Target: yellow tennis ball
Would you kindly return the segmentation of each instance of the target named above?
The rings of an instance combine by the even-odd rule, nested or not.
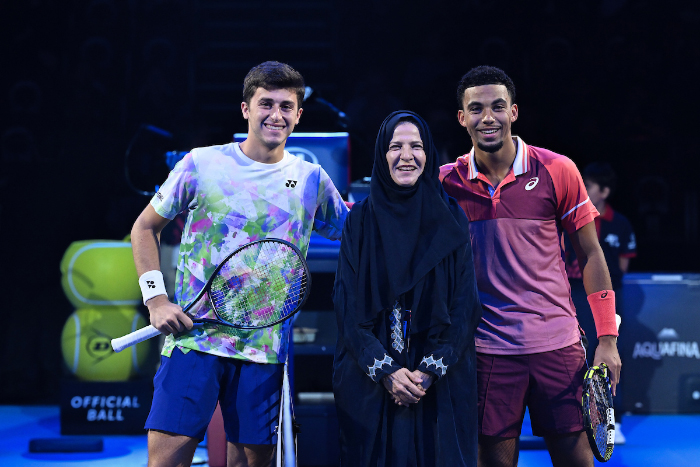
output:
[[[61,342],[63,358],[70,371],[84,381],[125,381],[137,373],[146,360],[150,346],[147,341],[128,348],[118,353],[113,351],[110,342],[112,338],[121,336],[145,326],[145,320],[134,307],[120,306],[83,308],[70,315],[63,328]]]
[[[138,305],[141,301],[141,292],[138,283],[138,278],[133,259],[131,246],[130,242],[97,240],[74,241],[66,251],[61,262],[62,284],[64,292],[75,308],[98,306],[125,305]]]

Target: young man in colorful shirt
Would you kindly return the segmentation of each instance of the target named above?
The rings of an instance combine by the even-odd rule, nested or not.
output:
[[[303,77],[287,64],[266,62],[251,69],[244,81],[242,112],[248,123],[248,138],[243,142],[194,149],[180,161],[135,223],[131,233],[134,257],[151,323],[167,336],[162,352],[161,365],[154,381],[154,399],[147,422],[149,465],[189,465],[197,445],[203,437],[218,400],[221,404],[228,443],[228,465],[269,465],[273,450],[273,434],[288,342],[291,323],[287,322],[263,330],[245,331],[220,326],[192,329],[192,320],[180,308],[193,300],[221,261],[237,248],[249,242],[269,237],[290,241],[306,254],[312,229],[330,239],[339,239],[347,209],[328,175],[320,166],[303,161],[284,150],[286,140],[300,119],[304,88]],[[188,215],[180,246],[175,295],[178,304],[168,302],[159,268],[159,232],[175,215],[187,209]],[[211,317],[212,312],[205,307],[196,312],[198,317]],[[156,288],[148,287],[146,280],[155,282]]]
[[[476,334],[479,423],[479,466],[511,466],[517,464],[519,438],[525,407],[529,407],[534,434],[545,438],[554,466],[593,466],[593,457],[584,431],[581,405],[582,383],[585,367],[584,354],[561,252],[560,234],[563,229],[569,233],[580,261],[600,340],[594,361],[607,363],[611,369],[613,385],[618,383],[621,365],[617,349],[614,298],[604,256],[598,243],[593,220],[599,214],[590,201],[578,171],[570,159],[542,148],[530,146],[511,134],[511,126],[518,117],[514,84],[502,70],[491,67],[477,67],[463,76],[458,89],[459,123],[467,129],[474,146],[472,151],[441,169],[442,182],[447,193],[457,199],[470,221],[470,230],[478,288],[484,314]]]

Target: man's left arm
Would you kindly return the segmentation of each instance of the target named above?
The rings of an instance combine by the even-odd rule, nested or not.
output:
[[[598,333],[599,344],[595,352],[594,365],[605,362],[611,371],[612,393],[616,394],[616,386],[619,381],[621,366],[621,362],[617,346],[617,332],[614,327],[615,314],[614,297],[609,273],[603,252],[599,244],[594,222],[590,222],[569,235],[578,260],[583,279],[583,283],[593,311]]]

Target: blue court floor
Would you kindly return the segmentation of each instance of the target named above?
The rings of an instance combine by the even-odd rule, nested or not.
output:
[[[0,406],[0,467],[34,466],[77,467],[140,467],[146,465],[146,436],[103,436],[105,449],[99,453],[53,454],[33,454],[28,452],[29,440],[33,438],[51,438],[60,436],[59,409],[54,406]],[[611,460],[603,465],[614,467],[700,467],[700,415],[659,415],[647,416],[625,416],[623,428],[628,442],[623,446],[617,446]],[[528,449],[521,451],[519,467],[545,467],[552,465],[546,450]],[[206,449],[200,448],[196,456],[202,462],[206,461]],[[527,426],[523,433],[527,436]]]

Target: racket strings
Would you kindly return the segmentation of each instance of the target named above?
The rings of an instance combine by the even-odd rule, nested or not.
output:
[[[606,381],[596,374],[589,381],[587,391],[589,395],[588,401],[589,405],[588,410],[591,427],[593,431],[596,445],[600,453],[606,452],[607,446],[607,429],[608,422],[607,411],[609,407],[608,401],[605,395],[607,385]]]
[[[253,243],[250,248],[244,248],[222,265],[210,288],[210,297],[217,312],[222,319],[238,326],[249,327],[265,326],[281,321],[294,312],[299,302],[304,298],[307,288],[307,274],[302,260],[294,250],[285,244],[274,242]]]

